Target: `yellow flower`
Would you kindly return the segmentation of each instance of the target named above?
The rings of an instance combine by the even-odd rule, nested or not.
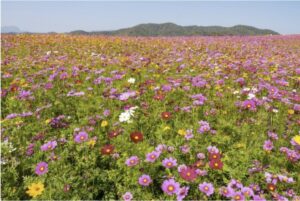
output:
[[[101,127],[106,127],[108,124],[108,122],[104,120],[104,121],[101,122]]]
[[[186,131],[182,129],[179,129],[178,132],[179,135],[185,136],[186,135]]]
[[[48,119],[44,122],[47,124],[49,124],[51,120],[52,119]]]
[[[288,112],[288,114],[292,115],[293,113],[294,115],[294,110],[293,109],[289,109]]]
[[[40,182],[36,183],[32,183],[29,187],[28,185],[28,190],[26,192],[28,195],[34,198],[39,195],[41,195],[44,190],[44,184],[43,184]]]
[[[295,143],[296,142],[299,146],[300,144],[300,135],[296,135],[293,139]]]
[[[167,126],[163,128],[164,131],[169,130],[171,129],[169,128],[171,127]]]
[[[94,139],[92,139],[88,141],[87,144],[92,147],[94,147],[95,143],[96,145],[96,140]]]

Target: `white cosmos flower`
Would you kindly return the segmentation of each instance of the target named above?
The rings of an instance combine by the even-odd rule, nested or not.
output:
[[[135,116],[134,115],[135,110],[139,107],[136,106],[134,107],[132,107],[125,111],[121,113],[119,117],[119,121],[122,122],[132,123],[131,117]]]
[[[130,78],[126,81],[128,81],[128,83],[134,84],[135,82],[135,78]]]
[[[249,93],[248,96],[247,100],[248,99],[252,99],[256,97],[255,94],[251,93]]]
[[[129,113],[125,111],[126,112],[122,112],[119,117],[119,121],[122,122],[128,122],[129,121],[131,116],[130,115]]]
[[[278,109],[274,109],[272,110],[274,113],[278,113]]]

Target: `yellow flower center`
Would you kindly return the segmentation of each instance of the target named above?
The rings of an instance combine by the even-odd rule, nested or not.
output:
[[[205,191],[208,191],[209,189],[206,185],[204,188]]]
[[[45,168],[42,166],[41,168],[40,166],[40,171],[44,171]]]
[[[174,186],[170,185],[169,184],[168,189],[169,191],[173,191],[174,190]]]
[[[144,181],[142,182],[147,183],[148,180],[146,178],[142,180]]]
[[[137,136],[135,136],[134,139],[138,140],[140,138]]]
[[[169,162],[168,161],[167,166],[172,166],[172,164],[173,163]]]

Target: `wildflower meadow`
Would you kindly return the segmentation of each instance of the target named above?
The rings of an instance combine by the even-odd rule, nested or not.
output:
[[[1,40],[1,195],[3,200],[79,200],[206,200],[300,200],[300,35],[271,36],[175,37],[135,37],[89,36],[58,34],[2,34]]]

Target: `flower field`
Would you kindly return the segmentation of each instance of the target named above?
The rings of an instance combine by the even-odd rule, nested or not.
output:
[[[22,199],[53,200],[202,200],[300,200],[300,35],[286,36],[221,37],[123,37],[54,35],[2,35],[1,66],[1,193],[3,199],[16,200]]]

